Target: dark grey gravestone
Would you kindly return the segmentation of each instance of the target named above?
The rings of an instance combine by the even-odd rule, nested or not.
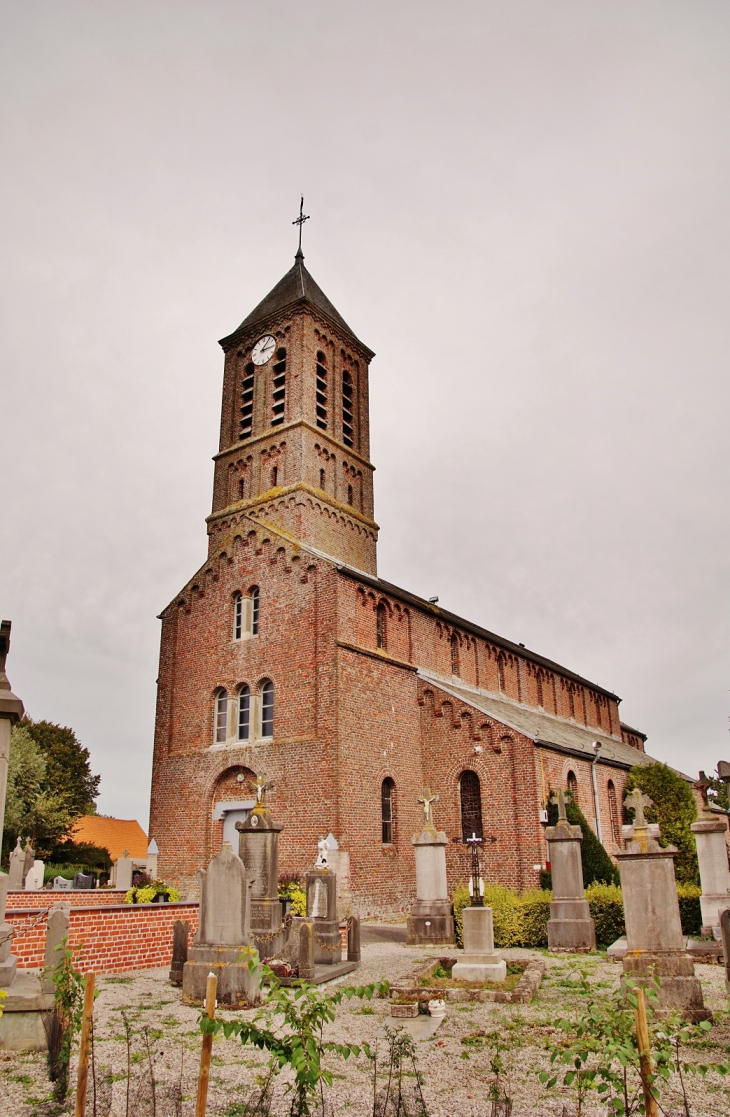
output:
[[[173,944],[171,966],[169,976],[170,985],[182,986],[183,978],[183,967],[188,958],[188,947],[189,925],[187,920],[176,920],[173,926]]]
[[[80,873],[76,873],[73,879],[73,889],[89,889],[93,888],[93,877]]]

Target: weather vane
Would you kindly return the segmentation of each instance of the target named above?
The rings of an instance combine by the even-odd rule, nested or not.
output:
[[[303,210],[303,196],[302,194],[300,204],[300,210],[298,218],[291,223],[299,226],[299,242],[297,255],[302,255],[302,227],[305,222],[310,219],[309,215],[304,215]]]

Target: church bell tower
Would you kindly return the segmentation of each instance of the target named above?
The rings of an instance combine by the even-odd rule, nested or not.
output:
[[[300,245],[292,268],[232,333],[220,341],[225,357],[219,452],[216,456],[212,514],[207,518],[211,552],[219,547],[242,512],[264,525],[268,524],[336,561],[376,575],[377,524],[373,520],[373,470],[369,448],[368,375],[373,352],[360,341],[308,272]]]

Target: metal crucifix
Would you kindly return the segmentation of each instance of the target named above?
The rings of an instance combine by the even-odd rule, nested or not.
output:
[[[479,855],[479,848],[483,842],[483,838],[477,837],[474,831],[471,837],[466,839],[466,843],[471,847],[471,860],[472,864],[471,869],[472,892],[471,903],[472,906],[484,906],[482,891],[481,869]]]
[[[298,218],[291,223],[299,227],[299,239],[297,255],[302,255],[302,229],[305,222],[310,219],[309,215],[304,215],[303,210],[303,196],[302,194],[300,204],[300,210]]]

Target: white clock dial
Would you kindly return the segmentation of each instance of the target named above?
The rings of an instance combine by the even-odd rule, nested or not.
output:
[[[276,343],[275,338],[271,335],[265,335],[257,341],[252,350],[252,362],[257,366],[265,365],[274,353]]]

